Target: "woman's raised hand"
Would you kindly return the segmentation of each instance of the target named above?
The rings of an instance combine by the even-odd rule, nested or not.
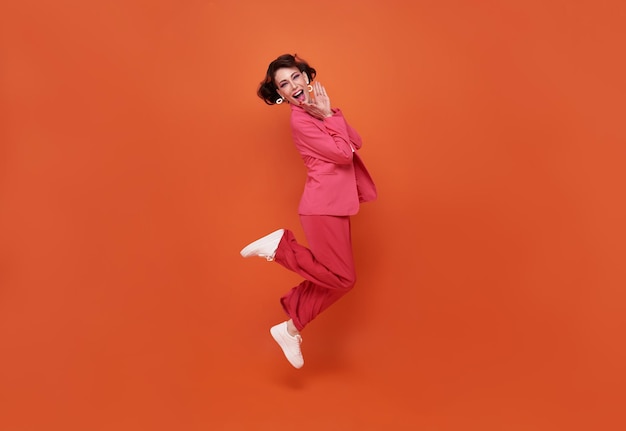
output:
[[[309,104],[309,102],[303,102],[301,105],[309,114],[316,118],[321,119],[332,116],[333,114],[331,107],[330,100],[326,93],[325,89],[319,82],[315,82],[312,87],[313,87],[313,93],[314,97]]]

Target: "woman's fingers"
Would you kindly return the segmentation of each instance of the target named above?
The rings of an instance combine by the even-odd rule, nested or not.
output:
[[[318,83],[319,85],[319,91],[321,95],[326,95],[326,93],[325,88],[320,84],[322,83]]]
[[[300,105],[310,114],[315,117],[319,119],[323,119],[327,116],[330,109],[330,101],[326,93],[324,86],[320,82],[315,82],[312,84],[313,90],[313,96],[310,101],[303,101]]]
[[[315,95],[325,95],[325,90],[323,86],[322,86],[320,82],[316,82],[315,85]]]
[[[327,96],[325,88],[321,83],[316,81],[312,84],[314,97],[322,97]]]

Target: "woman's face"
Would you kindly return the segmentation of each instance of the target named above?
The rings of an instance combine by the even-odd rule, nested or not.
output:
[[[290,103],[298,105],[302,102],[310,102],[310,96],[307,88],[309,81],[306,73],[302,72],[296,67],[288,67],[277,69],[274,75],[274,82],[281,97]]]

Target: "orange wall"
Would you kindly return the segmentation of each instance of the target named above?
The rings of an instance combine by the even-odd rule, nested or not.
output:
[[[624,404],[626,247],[624,191],[625,119],[624,3],[617,1],[309,1],[124,1],[3,2],[0,11],[0,430],[265,430],[289,427],[301,430],[525,430],[622,429],[615,411]],[[352,225],[360,281],[354,291],[304,330],[306,365],[300,372],[290,368],[269,336],[267,328],[284,317],[276,299],[300,279],[276,265],[241,259],[237,251],[249,241],[276,228],[289,227],[301,236],[296,210],[305,172],[290,140],[287,106],[266,107],[254,94],[269,61],[284,52],[296,52],[311,62],[332,99],[364,138],[363,155],[379,186],[380,200],[364,206]]]

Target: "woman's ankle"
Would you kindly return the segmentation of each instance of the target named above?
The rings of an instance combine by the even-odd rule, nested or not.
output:
[[[289,335],[294,336],[298,335],[299,333],[298,329],[295,326],[292,319],[291,319],[287,321],[287,330],[289,334]]]

